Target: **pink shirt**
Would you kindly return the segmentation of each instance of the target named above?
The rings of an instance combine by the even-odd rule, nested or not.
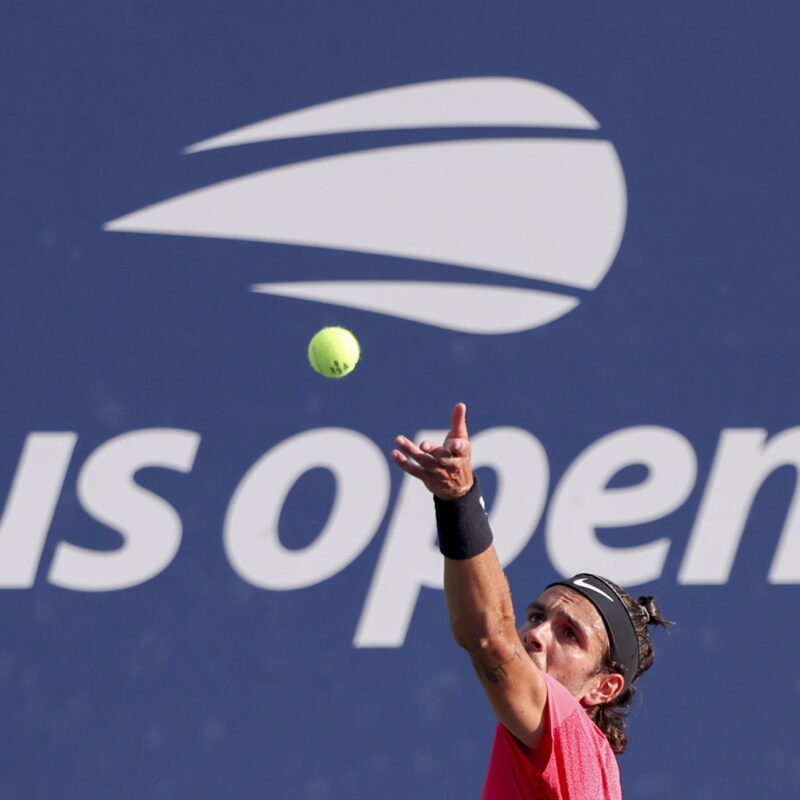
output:
[[[534,751],[520,743],[502,724],[498,723],[486,780],[480,800],[621,800],[622,795],[616,759],[605,737],[580,704],[565,687],[546,673],[542,673],[548,688],[546,713],[547,728],[538,747]]]

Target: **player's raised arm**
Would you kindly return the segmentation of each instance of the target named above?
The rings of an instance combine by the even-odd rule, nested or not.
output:
[[[466,422],[466,406],[459,402],[452,411],[450,430],[441,447],[428,441],[416,445],[403,435],[398,437],[391,457],[401,469],[423,482],[434,495],[440,549],[445,557],[445,591],[451,627],[457,643],[466,649],[498,718],[520,740],[532,748],[539,740],[547,694],[544,679],[529,657],[517,633],[511,597],[506,579],[492,544],[492,536],[479,487],[472,470],[471,449]]]

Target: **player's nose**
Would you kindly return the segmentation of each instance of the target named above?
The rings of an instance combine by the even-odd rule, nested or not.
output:
[[[534,628],[528,629],[523,635],[523,642],[527,650],[534,652],[540,652],[544,650],[547,639],[549,635],[549,627],[545,622]]]

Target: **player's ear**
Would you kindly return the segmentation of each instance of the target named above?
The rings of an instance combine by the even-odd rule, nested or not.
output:
[[[581,699],[584,706],[596,706],[605,705],[621,694],[624,688],[624,679],[622,675],[618,673],[601,672],[593,677],[585,693]]]

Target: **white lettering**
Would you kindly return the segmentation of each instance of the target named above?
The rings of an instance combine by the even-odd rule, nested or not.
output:
[[[307,431],[285,440],[262,456],[248,471],[234,493],[226,513],[224,535],[225,550],[232,566],[243,579],[265,589],[283,590],[304,588],[327,579],[351,563],[371,541],[384,516],[389,496],[390,481],[386,459],[374,443],[364,435],[348,429],[328,428]],[[278,530],[280,513],[289,491],[301,475],[315,467],[322,467],[331,471],[335,477],[337,488],[334,504],[324,528],[312,544],[301,550],[289,550],[281,544]]]
[[[82,591],[107,591],[127,588],[147,581],[167,567],[177,553],[182,535],[181,520],[174,508],[163,499],[134,483],[134,473],[144,467],[161,467],[188,473],[192,468],[200,439],[197,433],[179,429],[145,429],[120,435],[99,446],[85,462],[79,475],[77,490],[80,503],[94,518],[120,533],[124,541],[120,548],[107,552],[94,551],[65,542],[59,543],[48,576],[49,582],[60,587]]]
[[[685,584],[722,584],[728,581],[750,510],[758,491],[768,476],[781,466],[790,465],[800,470],[800,427],[787,430],[767,441],[767,432],[762,429],[727,429],[722,432],[706,490],[692,532],[678,577],[679,582]],[[800,583],[800,495],[796,486],[768,578],[771,583]]]
[[[254,585],[271,590],[299,589],[325,580],[351,564],[370,543],[387,511],[391,483],[386,458],[371,440],[351,429],[326,428],[299,433],[266,452],[244,476],[229,502],[223,533],[226,554],[235,572]],[[613,530],[659,519],[682,505],[695,485],[697,465],[692,446],[681,434],[668,428],[643,426],[618,430],[595,442],[572,462],[555,488],[546,522],[546,547],[551,563],[563,576],[591,569],[632,587],[661,577],[672,541],[667,536],[631,546],[614,545]],[[123,545],[112,551],[96,551],[63,541],[57,545],[47,579],[54,585],[81,591],[108,591],[134,586],[159,574],[176,556],[183,532],[179,514],[167,501],[134,483],[136,470],[155,466],[190,473],[200,441],[200,434],[180,429],[150,429],[123,434],[97,447],[80,470],[76,491],[84,510],[122,536]],[[723,430],[677,580],[680,584],[723,584],[728,581],[755,498],[772,472],[791,465],[800,477],[800,426],[772,436],[760,428]],[[356,647],[397,647],[404,641],[422,588],[442,589],[442,561],[435,543],[435,521],[430,495],[418,481],[404,477],[353,641]],[[26,439],[0,521],[0,589],[33,587],[78,436],[72,432],[31,432]],[[491,468],[497,476],[497,490],[490,512],[498,554],[504,566],[512,562],[534,534],[546,500],[549,476],[547,455],[535,436],[518,428],[494,428],[473,436],[476,469]],[[288,496],[301,476],[317,467],[329,470],[337,483],[330,514],[310,546],[290,550],[280,542],[279,521]],[[798,476],[768,575],[771,584],[800,584],[800,480]],[[648,471],[645,479],[633,486],[614,486],[612,480],[622,470],[636,464]],[[416,438],[440,440],[444,431],[421,431]]]
[[[669,428],[640,426],[617,431],[593,443],[568,468],[554,494],[547,521],[546,539],[547,551],[554,566],[564,577],[582,571],[591,571],[611,577],[616,582],[628,587],[654,580],[661,575],[670,544],[667,537],[646,544],[624,548],[606,546],[597,539],[596,528],[636,525],[657,519],[675,510],[685,501],[694,485],[696,474],[696,458],[693,448],[683,436]],[[649,470],[646,479],[634,487],[607,488],[611,479],[625,467],[639,464]]]
[[[33,586],[45,541],[77,438],[77,434],[71,432],[45,433],[32,432],[28,435],[8,497],[0,526],[0,588],[29,588]]]

